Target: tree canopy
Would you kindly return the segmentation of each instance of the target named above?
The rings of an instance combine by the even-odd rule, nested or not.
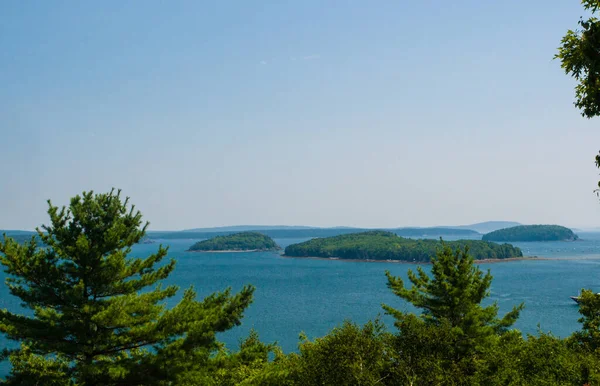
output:
[[[380,231],[371,231],[325,238],[319,238],[288,246],[285,250],[285,256],[304,257],[318,257],[366,260],[396,260],[422,262],[429,262],[443,244],[439,240],[425,239],[409,239],[400,237],[390,232]],[[471,252],[476,259],[503,259],[523,256],[522,251],[518,248],[508,244],[498,244],[486,241],[474,240],[460,240],[445,243],[451,247],[469,247]]]

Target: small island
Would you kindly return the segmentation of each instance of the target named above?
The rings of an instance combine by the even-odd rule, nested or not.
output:
[[[242,232],[229,235],[218,236],[198,242],[191,246],[188,251],[197,252],[246,252],[275,251],[281,249],[270,237],[258,232]]]
[[[549,241],[574,241],[578,239],[578,236],[570,229],[562,226],[554,225],[522,225],[498,230],[485,234],[481,239],[486,241],[509,242]]]
[[[443,244],[440,240],[428,239],[407,239],[390,232],[382,231],[370,231],[361,233],[349,234],[325,238],[318,238],[288,246],[285,250],[285,256],[294,257],[315,257],[359,260],[429,262]],[[499,244],[491,242],[478,240],[460,240],[443,242],[453,249],[468,247],[471,255],[477,260],[496,260],[523,257],[522,250],[509,244]]]

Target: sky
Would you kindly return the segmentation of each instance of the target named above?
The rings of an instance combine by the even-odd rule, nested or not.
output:
[[[600,147],[600,119],[585,120],[573,105],[575,83],[553,58],[562,36],[584,13],[578,1],[517,0],[395,1],[308,0],[296,1],[126,1],[88,2],[29,0],[0,2],[0,164],[0,229],[32,229],[48,221],[46,200],[62,205],[81,191],[103,192],[120,187],[157,231],[244,224],[380,227],[454,225],[496,220],[558,224],[576,227],[600,227],[600,200],[592,193],[600,177],[593,160]]]

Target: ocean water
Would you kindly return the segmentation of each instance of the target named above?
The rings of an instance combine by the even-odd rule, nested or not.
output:
[[[284,258],[275,253],[190,253],[185,250],[197,240],[157,240],[169,246],[169,256],[177,261],[177,267],[166,283],[179,285],[183,289],[193,285],[201,298],[230,286],[236,292],[248,283],[256,287],[254,302],[248,309],[241,325],[219,336],[230,348],[236,348],[238,342],[254,328],[264,342],[276,342],[287,352],[297,350],[299,332],[304,332],[310,337],[322,336],[347,318],[361,324],[381,314],[389,329],[394,330],[392,320],[383,314],[381,304],[385,303],[402,310],[413,310],[410,305],[395,297],[386,287],[385,269],[406,279],[408,270],[417,268],[414,264],[351,262],[353,261]],[[581,233],[581,241],[571,242],[516,243],[526,255],[544,257],[550,260],[521,261],[481,264],[483,270],[489,269],[494,277],[489,300],[497,302],[502,314],[521,302],[526,305],[515,327],[528,334],[537,334],[539,330],[564,337],[578,329],[578,306],[568,297],[578,294],[581,288],[588,288],[600,293],[600,233]],[[10,296],[5,286],[0,285],[0,308],[19,310],[19,300]],[[134,246],[132,256],[145,256],[157,250],[158,244],[141,244]],[[307,239],[275,239],[282,247]],[[1,363],[0,376],[8,372],[8,363]],[[11,344],[0,336],[0,348]],[[4,281],[5,274],[1,272],[0,280]]]

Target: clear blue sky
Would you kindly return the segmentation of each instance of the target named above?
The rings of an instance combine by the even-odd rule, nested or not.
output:
[[[47,221],[46,198],[60,205],[82,190],[106,191],[115,186],[123,189],[151,223],[152,229],[177,229],[238,224],[297,224],[327,226],[423,226],[499,220],[584,226],[600,226],[600,204],[592,192],[599,177],[592,160],[600,147],[600,120],[585,120],[573,106],[573,83],[552,58],[566,29],[575,27],[582,11],[578,1],[462,1],[157,1],[87,2],[81,1],[0,1],[0,161],[4,167],[0,182],[0,229],[31,229]]]

